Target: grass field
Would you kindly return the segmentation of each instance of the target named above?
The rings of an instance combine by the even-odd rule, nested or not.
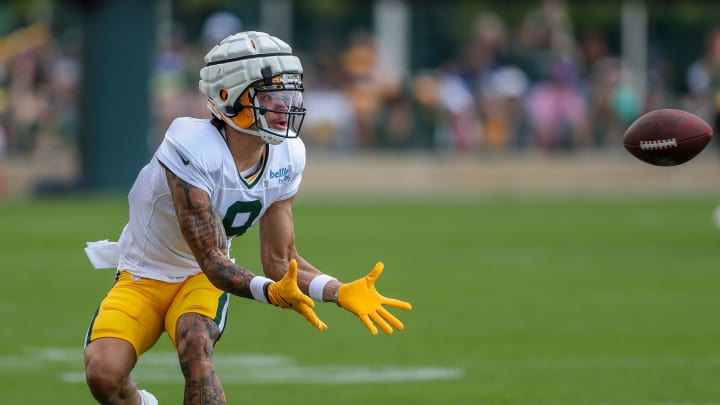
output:
[[[317,266],[347,282],[364,275],[380,259],[387,265],[378,285],[383,294],[413,302],[413,312],[393,311],[406,323],[406,329],[391,336],[371,336],[357,319],[331,304],[318,305],[317,312],[331,329],[320,334],[295,313],[236,298],[231,303],[229,325],[216,351],[217,367],[231,404],[522,404],[545,405],[653,404],[720,405],[720,233],[709,217],[720,197],[676,197],[668,199],[486,199],[445,202],[332,203],[298,202],[295,213],[299,251]],[[41,201],[0,205],[0,246],[3,280],[0,284],[0,380],[1,404],[92,404],[83,380],[82,342],[89,319],[113,280],[113,272],[92,270],[82,250],[86,241],[117,237],[128,215],[124,197]],[[182,378],[166,336],[135,370],[139,383],[158,396],[161,404],[181,404]],[[256,233],[234,242],[233,255],[238,261],[258,270]]]

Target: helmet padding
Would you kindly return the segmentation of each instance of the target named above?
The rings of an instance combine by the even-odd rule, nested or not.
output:
[[[251,95],[249,91],[250,87],[258,84],[262,86],[270,77],[285,77],[290,74],[295,77],[301,77],[303,71],[299,58],[293,55],[291,47],[285,42],[266,33],[254,31],[249,31],[230,35],[213,48],[204,58],[206,64],[200,71],[199,89],[208,99],[208,108],[212,114],[238,130],[260,136],[268,143],[265,134],[249,128],[256,124],[255,114],[249,109],[237,106],[247,104]],[[293,84],[293,89],[302,91],[302,84]]]

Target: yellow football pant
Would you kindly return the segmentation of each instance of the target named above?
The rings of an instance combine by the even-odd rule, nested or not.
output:
[[[181,283],[172,283],[133,276],[124,270],[118,274],[115,283],[102,302],[91,323],[86,338],[86,345],[97,338],[111,337],[125,340],[132,344],[138,357],[153,346],[157,342],[163,331],[167,332],[172,342],[176,346],[175,332],[178,319],[185,313],[198,313],[213,319],[219,327],[221,336],[225,326],[229,298],[229,294],[218,289],[210,283],[204,273],[199,273],[190,277]]]

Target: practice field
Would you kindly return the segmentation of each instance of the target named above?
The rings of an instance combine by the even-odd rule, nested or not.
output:
[[[392,310],[407,327],[391,336],[372,336],[352,315],[328,303],[315,308],[330,329],[320,334],[296,313],[233,297],[229,325],[216,350],[217,368],[231,404],[368,404],[701,405],[720,404],[720,234],[710,217],[720,198],[675,196],[667,199],[513,198],[434,202],[344,203],[299,201],[295,211],[299,252],[320,268],[346,282],[365,275],[379,259],[387,265],[377,287],[385,295],[410,301],[415,307],[410,313]],[[92,270],[82,250],[86,241],[117,238],[128,214],[125,198],[48,200],[0,205],[0,248],[3,272],[0,287],[0,380],[1,404],[93,404],[83,378],[82,344],[88,321],[113,280],[113,272]],[[140,363],[136,373],[139,384],[157,395],[161,404],[181,404],[183,379],[166,336]],[[239,262],[258,270],[256,231],[233,243],[233,255]]]

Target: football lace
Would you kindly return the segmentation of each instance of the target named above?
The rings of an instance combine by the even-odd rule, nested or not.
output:
[[[650,141],[641,141],[640,146],[641,150],[656,150],[676,148],[678,145],[675,137],[670,139]]]

